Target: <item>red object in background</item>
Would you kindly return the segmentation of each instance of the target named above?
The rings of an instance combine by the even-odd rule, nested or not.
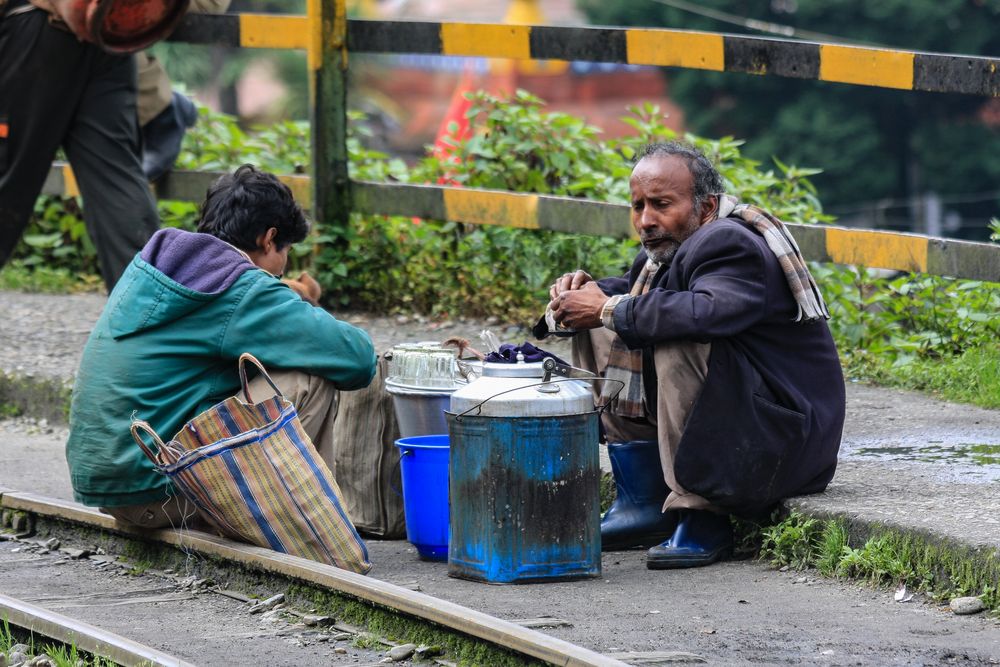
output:
[[[474,78],[471,69],[467,68],[457,85],[447,111],[438,131],[433,150],[434,155],[440,159],[458,163],[458,158],[454,155],[456,145],[471,135],[471,126],[466,114],[472,106],[472,100],[466,99],[465,94],[474,91],[473,82]],[[443,177],[438,182],[446,182]]]
[[[77,37],[91,43],[110,53],[130,53],[143,49],[170,34],[187,10],[189,0],[52,0],[55,11]]]

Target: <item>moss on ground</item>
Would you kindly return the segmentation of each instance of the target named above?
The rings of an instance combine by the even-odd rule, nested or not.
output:
[[[904,583],[910,591],[926,593],[936,600],[945,601],[953,597],[978,596],[993,614],[1000,614],[1000,554],[997,550],[966,547],[929,535],[832,517],[826,518],[810,517],[794,511],[781,520],[761,530],[760,557],[776,565],[798,568],[814,567],[827,576],[863,581],[875,585],[897,586]]]
[[[464,635],[446,630],[429,622],[401,615],[387,608],[358,601],[343,595],[304,584],[292,584],[286,593],[287,599],[301,601],[323,613],[357,626],[365,627],[377,637],[383,637],[390,641],[441,647],[451,659],[462,665],[489,665],[499,667],[513,667],[545,664]]]

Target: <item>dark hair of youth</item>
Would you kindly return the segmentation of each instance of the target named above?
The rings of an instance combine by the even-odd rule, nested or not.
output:
[[[651,143],[640,149],[635,158],[635,164],[645,157],[659,157],[676,156],[685,160],[693,179],[693,196],[696,209],[700,209],[701,205],[709,195],[721,194],[725,192],[723,181],[719,173],[711,162],[702,152],[690,145],[678,142]]]
[[[198,232],[210,234],[244,251],[250,252],[257,249],[256,239],[272,227],[277,229],[275,242],[279,249],[301,241],[309,234],[309,224],[300,207],[295,201],[290,188],[272,174],[264,172],[249,164],[240,166],[233,174],[223,175],[212,184],[200,209],[200,216],[197,227]]]

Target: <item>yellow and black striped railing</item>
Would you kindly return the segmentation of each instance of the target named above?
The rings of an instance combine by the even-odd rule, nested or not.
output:
[[[353,212],[369,215],[392,215],[451,221],[624,238],[633,237],[628,206],[580,199],[468,188],[350,181]],[[943,239],[910,234],[852,229],[832,226],[787,223],[805,257],[812,260],[989,281],[1000,282],[1000,245]],[[163,199],[201,202],[208,187],[220,172],[171,172],[157,186],[157,195]],[[72,196],[78,194],[71,170],[65,164],[56,164],[50,172],[45,188],[47,194]],[[298,201],[308,209],[310,202],[310,177],[297,175],[281,177],[292,189]]]
[[[349,52],[405,53],[525,59],[578,60],[664,66],[768,75],[898,89],[1000,96],[1000,58],[930,53],[691,31],[637,28],[569,27],[441,22],[347,20],[347,46]],[[309,33],[306,16],[242,15],[189,15],[170,39],[194,43],[212,43],[251,48],[308,49]]]

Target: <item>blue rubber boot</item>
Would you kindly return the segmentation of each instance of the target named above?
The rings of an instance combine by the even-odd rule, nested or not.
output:
[[[647,569],[667,569],[693,567],[709,565],[729,555],[734,545],[729,515],[697,510],[682,510],[677,527],[671,538],[662,544],[650,548],[647,555]]]
[[[669,490],[664,480],[660,463],[658,444],[655,440],[607,444],[617,491],[616,498],[601,520],[602,550],[609,551],[651,547],[672,535],[676,526],[676,512],[663,513],[661,509]]]
[[[143,139],[142,168],[149,182],[155,181],[171,170],[180,150],[186,130],[197,122],[197,108],[191,100],[179,92],[174,91],[170,105],[141,128]]]

